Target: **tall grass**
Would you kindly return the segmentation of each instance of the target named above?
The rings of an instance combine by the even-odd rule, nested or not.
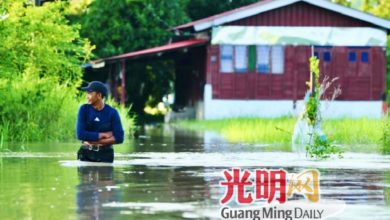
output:
[[[13,142],[57,141],[68,142],[76,141],[75,131],[78,109],[86,100],[84,95],[76,96],[77,92],[76,88],[65,85],[60,85],[55,81],[48,78],[34,78],[34,80],[24,78],[20,80],[11,80],[6,84],[0,84],[0,113],[0,148],[5,148],[6,143]],[[128,110],[124,107],[114,104],[110,99],[108,103],[117,108],[122,120],[123,126],[128,137],[134,124],[134,117],[127,116]]]
[[[179,126],[190,129],[216,131],[223,135],[228,141],[235,142],[260,143],[281,143],[290,144],[292,135],[296,121],[296,119],[291,117],[284,117],[280,118],[242,118],[230,119],[212,120],[190,121],[184,121],[178,122]],[[338,119],[324,120],[323,125],[323,129],[330,139],[339,144],[354,145],[381,145],[381,142],[383,134],[383,119],[370,119],[366,118],[356,119],[344,119]]]
[[[380,146],[383,132],[383,119],[375,119],[361,118],[359,119],[339,119],[325,120],[323,124],[323,129],[326,134],[333,140],[337,143],[344,144],[376,144]]]
[[[262,143],[287,143],[291,142],[291,138],[295,123],[295,119],[287,117],[282,118],[275,118],[271,119],[259,118],[242,118],[228,119],[214,120],[192,121],[184,121],[178,122],[178,125],[186,128],[200,130],[208,130],[217,131],[230,141],[235,142]]]
[[[63,140],[70,137],[70,119],[72,119],[72,111],[77,108],[78,101],[73,97],[75,93],[75,89],[67,86],[57,84],[56,81],[48,77],[35,77],[27,74],[22,77],[11,80],[2,80],[8,83],[0,84],[0,113],[0,135],[2,143],[11,142],[21,142],[51,140]]]

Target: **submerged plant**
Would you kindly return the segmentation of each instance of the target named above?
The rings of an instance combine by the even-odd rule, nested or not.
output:
[[[319,82],[319,78],[320,74],[319,69],[319,61],[316,57],[312,56],[310,59],[310,69],[312,76],[311,81],[309,84],[310,91],[308,94],[305,111],[303,115],[303,119],[305,119],[309,127],[308,131],[308,140],[306,144],[306,154],[312,158],[322,159],[327,158],[335,154],[341,157],[342,151],[333,144],[326,136],[321,129],[321,122],[322,120],[320,107],[321,105],[320,99],[325,93],[325,92],[336,79],[329,81],[327,77],[325,77],[321,85]],[[336,89],[333,94],[332,99],[334,99],[340,93],[341,89]]]
[[[341,150],[336,147],[332,142],[327,139],[324,135],[320,135],[315,132],[312,135],[312,141],[309,146],[308,144],[306,147],[306,151],[309,156],[313,158],[322,159],[328,158],[333,154],[335,154],[342,158]]]

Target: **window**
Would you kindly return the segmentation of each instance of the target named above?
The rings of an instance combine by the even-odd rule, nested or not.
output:
[[[272,49],[272,53],[271,51],[272,58],[271,62],[272,70],[271,72],[275,74],[282,74],[284,71],[284,54],[283,47],[281,46],[273,46]]]
[[[368,56],[368,52],[362,52],[361,55],[361,62],[366,63],[368,63],[369,57]]]
[[[268,46],[257,46],[257,72],[262,73],[269,73],[270,71],[270,61],[269,63],[270,47]]]
[[[233,46],[229,45],[221,45],[220,48],[221,53],[220,64],[220,72],[225,73],[229,73],[234,72],[233,65]]]
[[[331,60],[331,53],[328,51],[327,51],[323,53],[323,58],[324,62],[330,62]]]
[[[356,62],[356,52],[352,51],[354,52],[349,52],[348,57],[348,61],[351,62]]]
[[[276,45],[275,46],[261,45],[253,45],[249,46],[245,45],[220,45],[220,72],[223,73],[245,73],[249,71],[256,71],[261,74],[266,74],[270,73],[277,74],[283,74],[284,70],[284,47]]]
[[[234,66],[235,72],[239,73],[243,73],[248,71],[248,65],[247,46],[235,46],[234,49],[235,54],[234,59]]]
[[[263,45],[261,46],[257,46],[257,72],[261,73],[262,74],[272,73],[277,74],[282,74],[284,71],[284,50],[283,46],[267,46]]]

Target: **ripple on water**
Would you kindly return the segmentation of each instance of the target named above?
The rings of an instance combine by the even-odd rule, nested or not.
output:
[[[113,166],[120,166],[141,165],[155,167],[167,166],[170,167],[279,167],[288,168],[295,167],[310,168],[348,169],[369,170],[390,170],[390,156],[376,154],[354,153],[345,153],[343,158],[334,158],[323,160],[310,160],[295,153],[281,152],[265,152],[225,153],[202,153],[190,152],[168,153],[155,153],[150,153],[117,154]],[[93,164],[77,161],[60,161],[63,166],[94,166],[97,164]]]

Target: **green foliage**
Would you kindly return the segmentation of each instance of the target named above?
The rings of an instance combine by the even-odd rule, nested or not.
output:
[[[309,125],[314,126],[316,123],[317,118],[317,114],[319,110],[319,102],[316,96],[311,96],[306,104],[306,110],[305,115],[307,118],[308,123]]]
[[[359,146],[363,146],[372,145],[381,146],[381,138],[383,134],[383,128],[382,119],[362,118],[354,119],[350,119],[346,118],[342,119],[338,118],[339,119],[328,119],[322,122],[322,128],[323,130],[331,140],[338,144],[346,144],[355,145],[349,150],[353,150]]]
[[[72,85],[79,82],[81,75],[80,63],[86,60],[92,48],[89,42],[79,37],[78,31],[79,26],[69,25],[63,13],[66,4],[60,2],[52,3],[48,3],[41,7],[36,7],[24,4],[25,1],[18,0],[11,3],[1,3],[8,17],[0,22],[0,40],[2,43],[0,47],[0,53],[3,57],[0,61],[0,78],[13,78],[22,76],[27,71],[38,76],[49,76],[61,83]]]
[[[77,110],[82,101],[77,98],[77,88],[81,82],[82,73],[80,65],[87,60],[93,48],[88,41],[79,36],[79,25],[70,25],[64,14],[67,8],[67,2],[52,2],[46,3],[41,7],[36,7],[22,0],[0,2],[0,52],[2,56],[0,60],[0,138],[1,148],[5,148],[4,143],[18,141],[75,140],[75,126]]]
[[[73,95],[76,93],[75,88],[70,88],[65,85],[55,83],[51,77],[37,77],[25,72],[26,74],[16,80],[7,80],[7,84],[0,84],[0,91],[1,95],[0,104],[1,113],[0,118],[0,132],[2,136],[2,140],[6,142],[11,141],[19,141],[23,142],[28,141],[51,140],[65,140],[74,137],[75,117],[77,110],[78,102]]]
[[[311,144],[306,146],[306,152],[311,158],[324,159],[328,158],[333,154],[338,155],[340,159],[342,156],[341,151],[327,139],[315,132],[314,132],[312,136],[313,140]]]
[[[386,154],[390,154],[390,120],[389,116],[386,116],[384,119],[383,124],[384,122],[383,129],[383,135],[381,141],[382,139],[382,153]]]
[[[361,8],[363,11],[371,13],[375,15],[383,18],[390,19],[390,2],[386,0],[363,0],[363,3]]]
[[[347,7],[351,7],[352,2],[350,1],[352,0],[332,0],[332,2],[342,5]]]
[[[90,6],[86,13],[74,18],[74,22],[79,22],[82,26],[81,35],[91,40],[93,44],[98,45],[94,53],[98,57],[105,57],[136,50],[148,48],[167,43],[172,34],[166,29],[189,21],[187,17],[180,1],[133,0],[113,1],[99,0],[95,0]]]
[[[306,117],[309,125],[314,126],[320,121],[320,116],[319,111],[320,103],[319,90],[320,86],[319,81],[319,60],[315,57],[311,57],[310,60],[310,68],[315,85],[314,89],[310,89],[315,92],[310,96],[306,104],[306,109],[304,117]],[[311,88],[312,86],[313,85],[308,86]]]
[[[185,0],[187,7],[186,6],[187,13],[191,20],[196,20],[200,19],[220,13],[237,8],[239,7],[248,5],[260,1],[258,0],[228,0],[230,1],[222,0]]]

